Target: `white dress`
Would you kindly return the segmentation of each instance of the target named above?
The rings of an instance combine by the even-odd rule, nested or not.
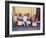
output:
[[[32,26],[37,26],[37,22],[34,22],[33,21]]]
[[[19,25],[21,26],[23,24],[22,21],[16,21],[19,23],[16,25],[20,26]]]
[[[23,19],[26,23],[27,19],[27,16],[23,16]]]
[[[17,25],[19,26],[20,24],[20,26],[24,23],[21,21],[19,21],[23,18],[19,16],[18,19],[21,19],[17,21],[19,23]]]

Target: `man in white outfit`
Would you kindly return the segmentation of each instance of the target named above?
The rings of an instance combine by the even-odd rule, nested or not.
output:
[[[23,25],[26,26],[27,18],[26,13],[23,17]]]
[[[27,26],[29,26],[30,25],[31,27],[31,15],[30,17],[29,13],[27,13]]]

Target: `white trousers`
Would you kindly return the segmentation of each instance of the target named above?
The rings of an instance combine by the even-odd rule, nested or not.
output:
[[[23,25],[25,26],[25,22],[26,22],[26,26],[27,26],[32,23],[29,21],[23,21]]]
[[[27,27],[30,23],[31,25],[31,21],[27,21]]]

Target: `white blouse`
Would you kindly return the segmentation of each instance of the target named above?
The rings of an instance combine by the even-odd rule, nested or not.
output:
[[[26,21],[27,21],[27,16],[23,16],[23,20]]]

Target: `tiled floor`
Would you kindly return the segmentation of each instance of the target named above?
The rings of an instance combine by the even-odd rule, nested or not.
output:
[[[22,26],[18,27],[13,24],[12,29],[12,31],[23,31],[34,30],[40,30],[40,24],[38,24],[38,25],[34,27],[30,26],[26,27],[28,26]]]

